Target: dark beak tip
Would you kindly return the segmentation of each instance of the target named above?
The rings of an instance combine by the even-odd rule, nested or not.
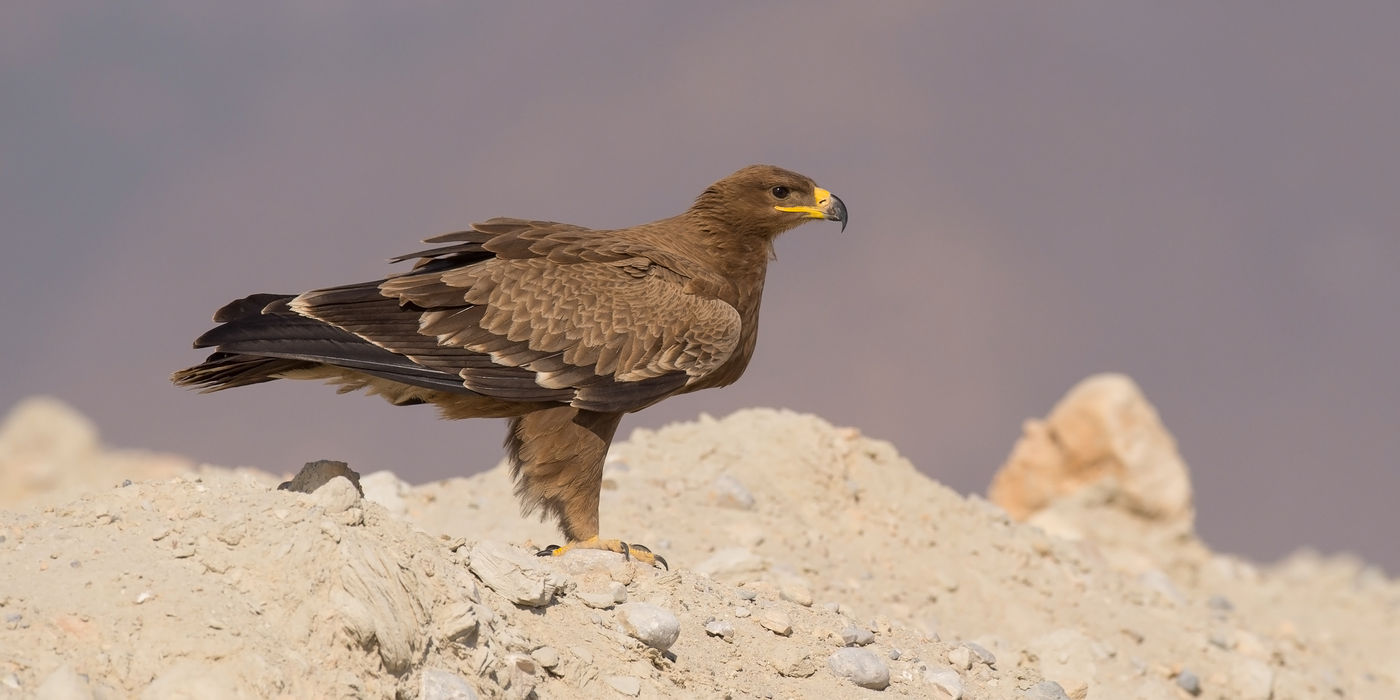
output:
[[[841,230],[844,232],[848,223],[848,216],[847,209],[843,201],[835,195],[830,195],[832,202],[831,213],[828,217],[829,220],[840,221],[841,225]]]

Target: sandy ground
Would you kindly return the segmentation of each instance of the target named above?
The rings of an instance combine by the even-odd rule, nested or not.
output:
[[[410,487],[388,472],[341,476],[323,463],[300,491],[276,488],[288,475],[196,465],[178,457],[103,448],[88,421],[56,402],[34,398],[13,409],[0,433],[0,696],[53,698],[423,697],[677,698],[1400,698],[1400,585],[1357,559],[1305,554],[1265,567],[1209,550],[1192,533],[1189,477],[1157,415],[1126,378],[1099,377],[1077,387],[1044,421],[1030,421],[987,499],[961,496],[916,471],[891,445],[806,415],[760,408],[634,434],[613,448],[603,494],[603,533],[646,544],[671,561],[669,572],[597,551],[537,559],[534,548],[556,541],[551,527],[519,516],[504,467],[465,478]]]

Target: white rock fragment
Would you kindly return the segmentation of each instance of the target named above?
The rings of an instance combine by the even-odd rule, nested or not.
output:
[[[641,680],[632,676],[623,676],[612,675],[603,677],[606,684],[623,695],[631,697],[635,697],[639,695],[641,691]]]
[[[433,668],[427,668],[422,671],[420,685],[420,700],[477,700],[479,696],[473,686],[465,679],[449,671]]]
[[[535,607],[546,605],[551,601],[557,589],[563,585],[537,558],[518,548],[494,541],[486,541],[479,544],[471,551],[469,569],[488,587],[517,604]]]
[[[923,674],[923,680],[931,686],[932,698],[936,700],[961,700],[964,693],[964,686],[960,676],[955,670],[945,667],[933,667],[925,670]]]
[[[747,618],[752,614],[750,609],[743,606],[739,606],[735,607],[733,613],[736,618]]]
[[[140,605],[152,599],[154,595],[151,591],[148,590],[140,592],[135,598],[133,603]]]
[[[793,628],[791,618],[788,613],[778,608],[771,607],[763,610],[756,619],[761,626],[781,636],[788,636],[792,634]]]
[[[679,622],[675,615],[668,610],[648,603],[627,603],[618,607],[618,621],[626,633],[651,647],[664,651],[674,644],[680,634]]]
[[[626,602],[628,598],[628,592],[626,586],[617,581],[613,581],[608,584],[608,592],[611,596],[613,601],[617,604],[621,604]]]
[[[868,649],[853,647],[846,647],[837,650],[828,658],[828,666],[835,675],[849,680],[857,686],[878,690],[889,687],[889,669],[885,662]]]
[[[356,487],[345,476],[335,476],[314,491],[311,496],[312,502],[323,509],[325,513],[332,515],[344,512],[357,504],[360,500],[360,495]]]
[[[711,487],[711,494],[718,506],[746,510],[752,510],[755,504],[755,499],[751,492],[736,478],[728,474],[723,474],[716,478]]]

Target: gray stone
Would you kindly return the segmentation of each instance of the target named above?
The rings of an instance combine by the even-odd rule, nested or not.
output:
[[[879,690],[888,687],[890,678],[887,664],[867,648],[847,647],[836,650],[828,659],[828,666],[835,675],[848,679],[854,684],[861,687]]]
[[[646,603],[627,603],[618,607],[618,619],[622,627],[628,634],[651,647],[665,652],[679,637],[679,621],[673,613],[661,607]]]
[[[850,625],[841,630],[840,634],[844,644],[847,646],[864,646],[873,643],[874,639],[874,634],[868,629],[854,625]]]
[[[1053,681],[1044,681],[1028,689],[1022,696],[1024,700],[1070,700],[1063,688],[1057,683]]]
[[[1189,670],[1184,669],[1177,674],[1175,680],[1176,684],[1183,690],[1194,696],[1201,694],[1201,688],[1200,681],[1196,674]]]
[[[479,696],[473,686],[465,679],[448,671],[432,668],[422,670],[420,686],[420,700],[477,700]]]
[[[286,490],[308,494],[312,494],[337,477],[343,477],[351,483],[356,492],[357,497],[362,496],[358,473],[348,468],[345,462],[330,460],[319,460],[305,464],[295,477],[289,481],[279,484],[278,490]]]

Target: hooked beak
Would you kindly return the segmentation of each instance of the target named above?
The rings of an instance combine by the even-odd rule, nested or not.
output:
[[[805,214],[810,218],[824,219],[841,222],[843,232],[848,222],[847,209],[841,199],[823,188],[817,187],[814,191],[815,206],[795,206],[789,207],[779,206],[774,208],[780,211],[800,213]]]

